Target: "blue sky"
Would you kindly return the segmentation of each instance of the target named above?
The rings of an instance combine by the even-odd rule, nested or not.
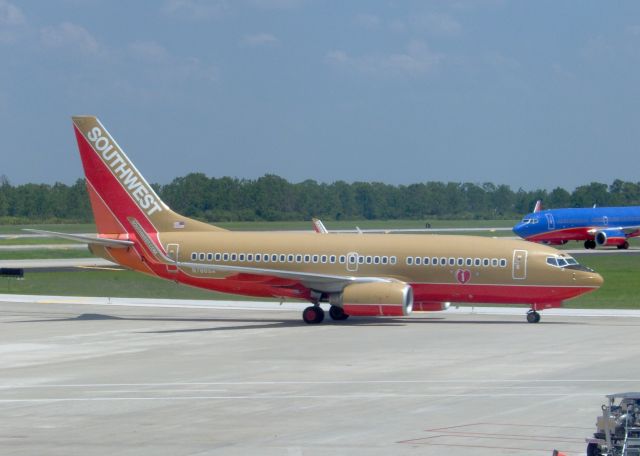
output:
[[[461,0],[444,1],[194,0],[139,1],[84,0],[34,1],[0,0],[0,172],[14,184],[30,182],[74,182],[82,173],[70,122],[72,114],[96,114],[149,181],[163,183],[195,171],[218,177],[256,178],[270,172],[294,182],[310,179],[326,182],[341,180],[407,184],[429,180],[505,184],[526,189],[562,187],[569,189],[594,181],[610,183],[616,178],[637,182],[640,135],[640,2]]]

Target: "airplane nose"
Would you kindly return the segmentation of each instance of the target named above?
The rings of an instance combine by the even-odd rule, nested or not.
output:
[[[593,273],[591,279],[593,286],[600,288],[599,287],[604,283],[604,279],[603,278],[600,274],[596,273]]]
[[[583,285],[590,287],[598,288],[601,287],[604,282],[603,277],[599,274],[592,271],[588,273],[584,272],[580,275],[579,282]]]

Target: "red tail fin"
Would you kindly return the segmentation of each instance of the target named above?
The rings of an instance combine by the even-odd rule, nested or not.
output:
[[[184,217],[172,211],[160,198],[135,167],[95,116],[76,116],[72,119],[84,170],[89,194],[98,232],[102,234],[122,234],[135,232],[128,219],[132,218],[138,221],[146,232],[175,231],[210,231],[223,229]]]

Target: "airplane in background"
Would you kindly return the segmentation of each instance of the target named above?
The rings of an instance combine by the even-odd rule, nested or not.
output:
[[[303,320],[310,324],[322,323],[325,313],[319,303],[330,303],[329,315],[335,320],[344,320],[350,316],[407,316],[414,310],[423,311],[444,310],[449,302],[519,304],[528,305],[527,322],[536,323],[540,320],[539,310],[561,306],[563,301],[600,288],[603,280],[600,275],[581,265],[572,257],[553,248],[518,240],[489,238],[473,236],[389,235],[370,233],[339,233],[331,235],[318,235],[312,232],[234,232],[182,216],[172,211],[158,196],[95,116],[73,116],[74,129],[85,174],[88,192],[98,232],[96,236],[66,234],[36,230],[32,231],[87,243],[91,252],[130,269],[183,284],[233,294],[307,301],[311,303],[302,313]]]
[[[543,210],[539,200],[533,212],[525,215],[520,223],[516,224],[513,228],[513,232],[525,240],[553,245],[562,245],[571,240],[580,241],[584,240],[584,248],[593,250],[597,245],[604,246],[615,246],[619,249],[628,249],[629,245],[628,239],[633,237],[640,236],[640,206],[616,207],[570,208]]]

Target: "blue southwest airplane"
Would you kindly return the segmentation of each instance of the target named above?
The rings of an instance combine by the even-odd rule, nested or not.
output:
[[[513,226],[513,231],[519,236],[527,240],[554,245],[562,245],[571,240],[584,241],[585,248],[594,249],[596,245],[605,246],[616,246],[620,249],[627,249],[629,245],[628,238],[640,236],[640,206],[616,207],[570,208],[543,210],[538,200],[533,212],[525,215],[521,222]]]

